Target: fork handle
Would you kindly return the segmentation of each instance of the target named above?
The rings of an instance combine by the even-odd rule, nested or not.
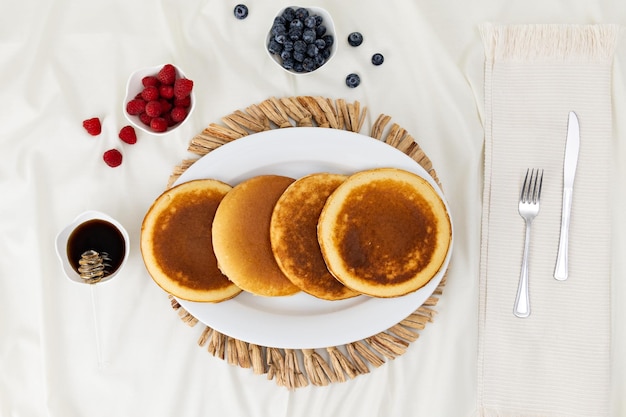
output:
[[[521,270],[517,293],[514,308],[514,315],[521,318],[527,318],[530,314],[529,280],[528,265],[530,242],[531,221],[526,220],[526,228],[524,248]]]
[[[563,192],[562,216],[561,221],[560,237],[556,265],[554,273],[554,278],[558,280],[563,281],[568,278],[568,251],[569,229],[572,200],[572,189],[566,188]]]

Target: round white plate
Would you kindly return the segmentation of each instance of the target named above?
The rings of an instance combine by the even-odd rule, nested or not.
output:
[[[294,349],[319,348],[342,345],[369,337],[393,326],[417,309],[435,291],[447,268],[452,250],[451,245],[442,269],[428,284],[415,292],[401,297],[386,299],[362,296],[340,301],[325,301],[304,293],[283,297],[260,297],[244,292],[230,300],[219,303],[201,303],[178,300],[182,307],[206,325],[228,336],[262,346]],[[349,174],[362,170],[380,167],[395,167],[413,172],[427,179],[446,202],[443,194],[437,184],[418,163],[397,149],[380,141],[363,135],[336,129],[302,127],[271,130],[241,138],[220,147],[198,160],[180,176],[175,185],[195,179],[214,178],[233,185],[257,175],[274,174],[298,178],[311,173],[326,172]]]

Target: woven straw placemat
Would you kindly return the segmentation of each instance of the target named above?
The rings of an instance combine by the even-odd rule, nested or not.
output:
[[[345,381],[370,372],[371,367],[377,367],[405,353],[410,344],[418,339],[420,331],[433,320],[436,306],[446,281],[446,275],[426,302],[403,320],[387,330],[358,341],[341,346],[331,346],[324,349],[284,349],[260,346],[227,336],[205,325],[198,340],[199,347],[204,347],[213,355],[242,368],[251,368],[255,374],[266,374],[268,380],[274,380],[280,386],[293,389],[309,385],[322,386]],[[167,185],[168,189],[184,171],[202,156],[225,144],[251,134],[272,129],[295,127],[321,127],[339,129],[360,133],[368,110],[358,102],[348,103],[344,100],[310,96],[280,98],[273,97],[222,118],[222,124],[212,123],[190,141],[189,150],[199,158],[184,160],[175,167]],[[382,141],[402,151],[418,163],[439,183],[436,173],[429,159],[407,131],[395,123],[389,125],[391,117],[383,114],[377,117],[368,136]],[[199,320],[185,310],[174,297],[170,297],[172,308],[177,311],[182,321],[193,327]]]

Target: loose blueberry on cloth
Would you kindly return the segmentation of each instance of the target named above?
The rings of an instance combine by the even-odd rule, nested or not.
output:
[[[359,32],[353,32],[349,34],[348,38],[348,42],[350,46],[356,47],[362,44],[363,40],[363,35]]]
[[[346,77],[346,85],[351,88],[353,88],[357,87],[360,83],[360,78],[358,74],[352,73]]]
[[[383,55],[379,53],[374,53],[371,59],[372,64],[377,66],[382,65],[382,64],[384,61],[384,57]]]
[[[245,19],[248,15],[249,11],[247,6],[243,4],[240,4],[236,5],[233,12],[235,17],[240,20]]]

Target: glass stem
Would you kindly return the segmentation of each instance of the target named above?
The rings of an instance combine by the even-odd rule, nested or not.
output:
[[[103,358],[100,336],[99,329],[99,323],[97,315],[95,288],[95,283],[90,285],[91,295],[92,312],[93,320],[94,330],[96,350],[97,357],[98,369],[104,369],[105,365]]]

